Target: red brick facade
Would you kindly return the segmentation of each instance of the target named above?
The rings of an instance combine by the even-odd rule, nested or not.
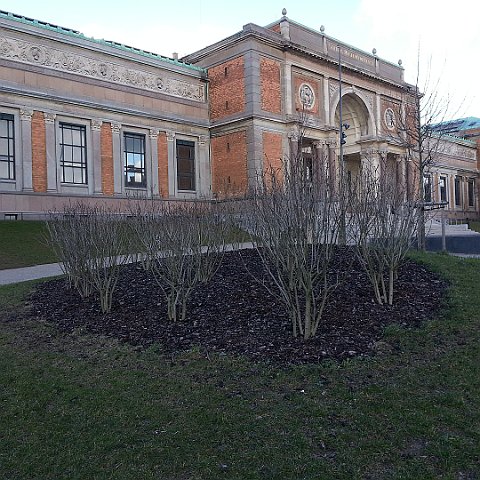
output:
[[[210,113],[210,118],[214,120],[229,116],[234,114],[243,112],[245,108],[245,82],[244,59],[242,56],[216,66],[209,69],[208,73],[210,82],[209,87]]]
[[[276,61],[264,58],[262,58],[260,64],[261,88],[261,98],[262,110],[274,113],[281,113],[281,94],[280,71],[280,63]]]
[[[279,133],[267,132],[263,132],[263,160],[264,170],[267,174],[273,170],[280,181],[283,177],[282,173],[283,171],[283,160],[282,139],[282,135]]]
[[[32,132],[32,183],[34,192],[47,192],[47,169],[46,146],[46,130],[45,126],[44,113],[39,111],[34,111],[31,124]]]
[[[112,132],[110,123],[102,123],[101,132],[101,164],[102,186],[102,191],[104,195],[113,195],[114,191],[114,180],[113,159],[113,155]]]
[[[212,167],[212,187],[213,193],[222,196],[234,195],[245,192],[248,184],[247,167],[247,152],[246,131],[241,131],[212,138],[211,143]]]
[[[169,194],[168,175],[168,144],[165,132],[160,132],[158,136],[158,178],[160,193],[161,197],[168,198]]]

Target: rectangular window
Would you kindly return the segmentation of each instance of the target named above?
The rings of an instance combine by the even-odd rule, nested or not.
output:
[[[132,133],[124,133],[124,152],[125,160],[124,165],[125,187],[142,188],[146,188],[145,156],[145,135]]]
[[[424,202],[427,203],[431,203],[432,201],[432,186],[431,175],[429,174],[425,174],[424,177]]]
[[[461,206],[462,204],[462,191],[461,193],[462,184],[461,177],[455,175],[454,186],[455,206]]]
[[[71,184],[87,184],[87,163],[86,140],[86,127],[78,125],[64,123],[60,123],[60,132],[61,136],[60,149],[61,182]]]
[[[191,191],[195,191],[195,143],[190,141],[177,140],[176,145],[177,169],[177,180],[178,190]]]
[[[4,114],[0,114],[0,179],[15,180],[15,163],[14,140],[14,119],[13,115]]]
[[[444,202],[448,202],[447,191],[447,177],[443,176],[440,176],[439,181],[439,185],[440,201]]]
[[[468,182],[468,203],[469,207],[474,207],[475,199],[475,192],[474,194],[475,188],[475,180],[473,179],[469,179]]]

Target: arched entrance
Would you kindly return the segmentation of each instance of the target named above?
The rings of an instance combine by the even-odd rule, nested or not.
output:
[[[343,160],[347,177],[353,179],[359,174],[361,163],[361,140],[373,135],[373,124],[372,117],[366,104],[355,92],[346,90],[348,91],[342,97],[342,124],[349,127],[344,129],[345,137],[345,143],[343,147]],[[340,123],[339,101],[335,110],[334,121],[334,125],[339,127]]]

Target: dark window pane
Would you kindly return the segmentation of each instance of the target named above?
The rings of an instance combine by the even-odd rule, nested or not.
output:
[[[194,142],[178,140],[176,145],[177,167],[177,186],[179,190],[195,191],[195,144]]]

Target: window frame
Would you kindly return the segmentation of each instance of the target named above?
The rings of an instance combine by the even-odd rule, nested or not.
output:
[[[467,185],[468,208],[475,208],[475,178],[468,178]],[[470,188],[471,186],[471,190],[470,192]]]
[[[458,175],[455,175],[454,180],[454,203],[455,207],[460,207],[460,209],[463,205],[462,184],[463,184],[462,177]]]
[[[440,175],[439,178],[439,199],[441,202],[446,201],[444,202],[449,202],[448,188],[448,176],[446,175]],[[443,190],[445,195],[442,195],[442,186],[441,183],[443,178],[444,182]]]
[[[122,179],[122,189],[147,190],[148,186],[147,161],[151,161],[149,153],[147,150],[147,142],[146,140],[147,136],[145,133],[137,131],[133,129],[126,128],[125,130],[122,130]],[[140,170],[143,176],[142,182],[128,183],[127,176],[127,169],[129,168],[127,162],[127,156],[129,153],[135,155],[143,155],[142,167],[137,167],[133,166],[133,173],[140,173],[135,170]],[[137,152],[135,150],[131,151],[127,151],[127,143],[126,141],[127,137],[131,138],[135,140],[141,139],[143,146],[143,151]]]
[[[67,121],[59,120],[58,124],[59,136],[59,159],[60,181],[61,184],[69,187],[89,187],[89,180],[88,151],[87,129],[86,125]],[[84,144],[77,145],[64,143],[64,129],[71,129],[73,138],[73,131],[77,131],[80,132],[80,137]],[[74,169],[72,177],[74,181],[67,181],[65,174],[65,147],[72,147],[72,156],[71,165],[66,167]],[[80,166],[74,166],[73,156],[73,148],[80,149],[81,157]],[[79,170],[84,181],[78,182],[75,181],[75,170]]]
[[[8,113],[0,112],[0,121],[7,121],[7,136],[5,137],[0,136],[0,138],[7,140],[7,155],[0,155],[1,157],[6,156],[8,160],[0,160],[0,162],[3,162],[7,164],[7,168],[9,175],[8,177],[0,177],[0,181],[5,182],[15,182],[17,179],[16,150],[15,120],[14,114]],[[11,143],[13,152],[10,154],[10,145]],[[12,136],[10,136],[10,125],[11,125]],[[13,175],[10,175],[12,169],[13,171]]]
[[[182,193],[196,193],[198,181],[197,176],[197,142],[191,139],[177,138],[175,140],[175,161],[176,165],[175,172],[175,180],[177,192]],[[187,160],[191,162],[191,169],[190,173],[186,174],[185,173],[181,174],[179,171],[179,146],[185,147],[189,147],[192,154],[193,152],[193,158],[188,158],[180,159],[181,160]],[[180,188],[180,178],[186,178],[190,179],[191,184],[190,185],[194,188]]]

